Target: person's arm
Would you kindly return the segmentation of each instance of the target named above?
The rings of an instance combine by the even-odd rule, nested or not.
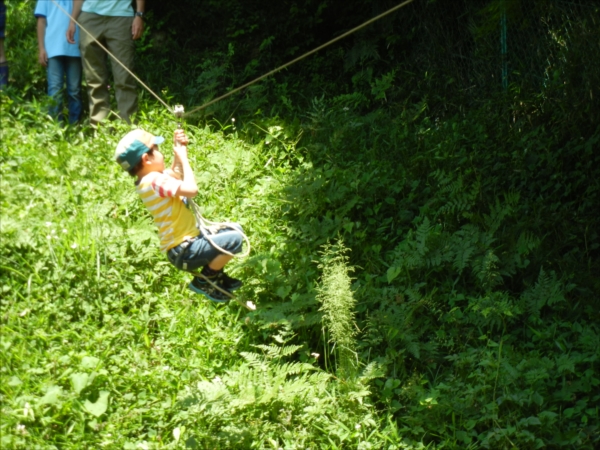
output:
[[[75,38],[76,26],[75,20],[77,20],[81,12],[83,3],[84,0],[73,0],[73,7],[71,15],[72,16],[68,27],[66,35],[67,37],[67,41],[71,44],[76,44]]]
[[[47,66],[48,58],[47,53],[45,47],[45,35],[46,31],[47,23],[46,17],[39,16],[41,17],[37,17],[37,31],[38,51],[39,49],[38,56],[38,60],[41,65],[45,67]]]
[[[198,188],[193,171],[190,165],[187,154],[187,147],[188,141],[183,130],[176,130],[174,136],[175,136],[174,155],[178,161],[182,170],[182,182],[176,194],[177,195],[192,198],[196,196],[198,192]]]
[[[144,27],[143,19],[139,16],[135,16],[133,21],[132,28],[132,39],[135,40],[139,39],[142,35]],[[145,0],[136,0],[136,11],[134,12],[138,12],[145,13]]]

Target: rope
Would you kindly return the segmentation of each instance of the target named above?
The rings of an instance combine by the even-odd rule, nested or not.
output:
[[[406,6],[415,0],[407,0],[402,3],[373,18],[312,50],[249,82],[188,112],[182,115],[185,117],[195,112],[203,109],[240,91],[258,82],[267,77],[272,75],[321,50],[346,37],[384,17]],[[127,67],[120,61],[88,31],[68,12],[54,0],[51,0],[57,7],[80,27],[85,32],[120,65],[130,74],[150,93],[171,112],[175,111],[143,82]]]
[[[251,247],[248,237],[240,230],[228,222],[213,222],[206,219],[201,214],[199,206],[192,200],[190,200],[193,212],[196,218],[197,227],[202,233],[203,237],[205,237],[210,244],[219,251],[233,257],[242,258],[249,255]],[[219,229],[231,229],[240,233],[247,245],[246,251],[241,254],[234,254],[222,248],[212,240],[211,235],[216,234]]]
[[[119,60],[86,29],[67,11],[60,5],[54,0],[51,0],[55,5],[81,28],[85,32],[109,55],[131,75],[139,83],[170,111],[173,112],[170,106],[164,101],[153,91],[138,77],[124,64]]]
[[[210,101],[201,106],[194,109],[184,114],[184,117],[209,106],[214,103],[226,98],[243,89],[248,87],[265,78],[276,73],[309,56],[334,43],[363,28],[380,19],[413,2],[415,0],[407,0],[402,3],[375,17],[333,39],[324,44],[281,66],[225,94]]]

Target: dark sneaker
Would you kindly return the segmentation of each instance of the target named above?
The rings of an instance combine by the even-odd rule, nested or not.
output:
[[[241,280],[233,278],[229,276],[224,272],[221,272],[218,276],[218,278],[223,287],[227,290],[231,292],[238,289],[242,287],[243,283]]]
[[[188,286],[191,290],[199,294],[206,296],[210,300],[214,302],[221,303],[227,303],[230,299],[227,295],[221,292],[212,286],[207,282],[198,277],[194,277],[192,281]],[[217,280],[215,280],[215,284],[224,289],[226,288]]]

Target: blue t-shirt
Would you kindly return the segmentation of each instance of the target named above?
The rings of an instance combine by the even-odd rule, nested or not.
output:
[[[134,11],[132,7],[131,0],[84,0],[82,8],[82,12],[92,13],[104,16],[121,17],[134,17]]]
[[[72,14],[73,0],[55,0],[65,11],[61,9],[50,0],[38,0],[36,6],[34,13],[35,17],[45,17],[47,23],[44,41],[48,58],[60,56],[80,57],[79,44],[79,30],[77,29],[75,36],[76,44],[68,44],[66,34],[70,22],[70,18],[65,12]]]

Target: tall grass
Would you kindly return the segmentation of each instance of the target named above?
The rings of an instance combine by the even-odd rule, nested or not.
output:
[[[324,332],[329,334],[330,342],[333,346],[332,350],[327,349],[325,353],[333,353],[337,355],[336,360],[337,372],[341,377],[350,378],[355,375],[358,367],[358,361],[355,345],[356,325],[354,321],[356,301],[353,295],[349,273],[353,270],[348,264],[349,258],[345,254],[348,250],[341,239],[334,244],[328,244],[324,246],[320,267],[322,271],[322,279],[317,291],[317,298],[321,305],[320,309],[323,313]]]

